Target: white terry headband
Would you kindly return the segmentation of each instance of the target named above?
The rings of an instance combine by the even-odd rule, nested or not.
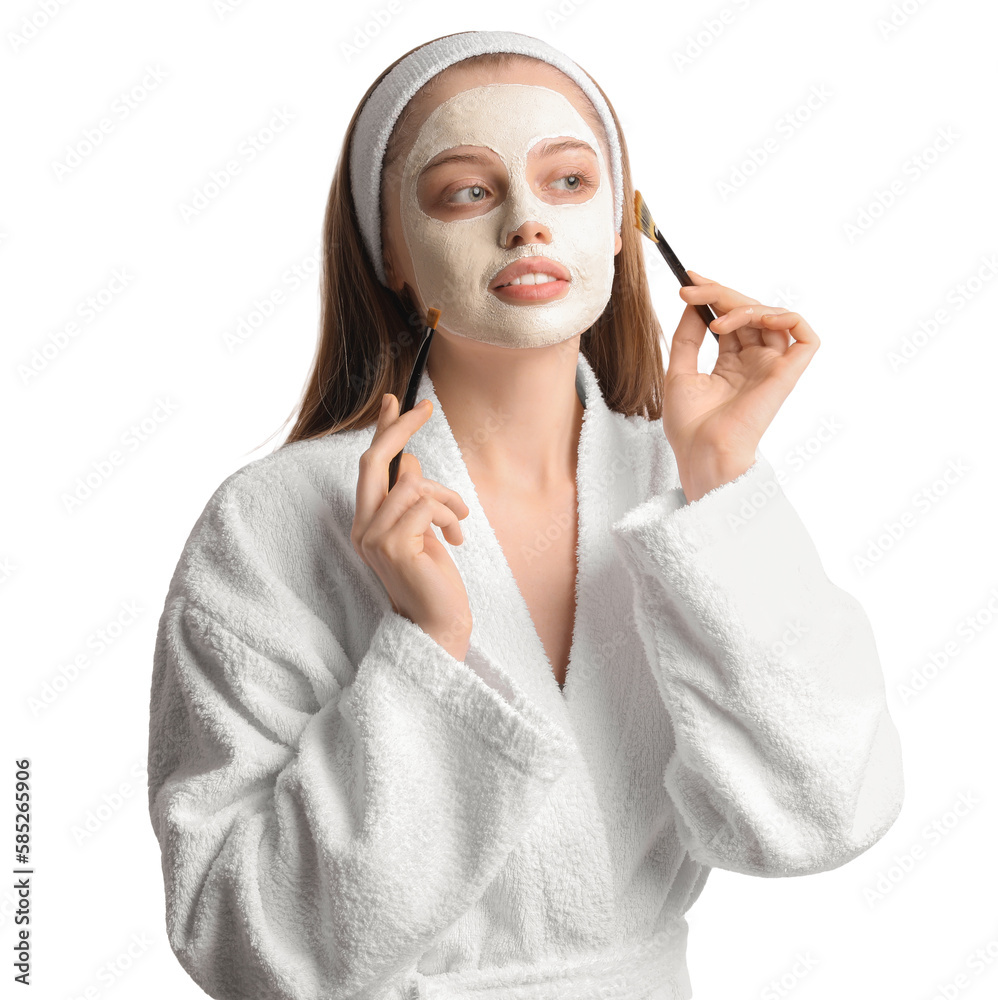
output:
[[[380,210],[380,195],[382,166],[389,137],[397,119],[406,105],[420,87],[446,67],[475,55],[500,52],[521,54],[539,59],[554,66],[578,84],[599,114],[608,142],[613,180],[616,231],[620,234],[623,214],[623,180],[619,139],[614,120],[602,95],[589,77],[577,64],[551,45],[533,36],[507,31],[468,31],[444,37],[423,45],[394,66],[370,95],[357,118],[351,143],[349,168],[354,205],[365,246],[382,285],[389,286],[382,259]]]

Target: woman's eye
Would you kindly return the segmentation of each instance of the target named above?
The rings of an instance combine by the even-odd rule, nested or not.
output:
[[[484,200],[487,192],[485,188],[477,185],[462,188],[455,192],[449,200],[453,202],[462,203],[472,203]],[[470,197],[466,198],[460,196],[467,192],[469,193]]]
[[[556,184],[559,181],[567,181],[566,190],[574,192],[582,189],[591,183],[590,179],[587,175],[579,173],[573,173],[557,179]]]

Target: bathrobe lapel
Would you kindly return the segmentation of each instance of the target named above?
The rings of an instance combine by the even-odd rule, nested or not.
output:
[[[474,626],[466,661],[474,667],[480,652],[503,671],[535,704],[547,711],[561,730],[570,731],[563,695],[523,597],[497,537],[479,499],[461,451],[428,374],[424,372],[416,399],[430,398],[434,405],[431,417],[410,440],[406,448],[418,457],[424,475],[456,491],[469,507],[469,514],[461,523],[464,543],[454,547],[445,542],[467,588]],[[573,688],[575,662],[578,655],[575,636],[565,692]],[[586,437],[590,422],[588,410],[583,418],[582,439]],[[581,568],[576,587],[583,584]],[[577,553],[585,565],[586,553]],[[579,478],[585,478],[580,465]]]
[[[628,811],[627,790],[647,768],[664,770],[668,745],[662,705],[634,626],[632,584],[625,565],[616,553],[610,526],[640,501],[637,492],[648,487],[649,436],[606,406],[592,368],[580,352],[576,385],[585,407],[580,438],[577,471],[579,527],[577,552],[576,613],[566,686],[563,694],[500,544],[479,501],[463,457],[428,376],[424,373],[417,398],[431,398],[434,412],[406,446],[419,459],[424,475],[459,492],[470,511],[461,523],[465,542],[448,548],[465,582],[475,625],[465,662],[477,670],[481,655],[488,659],[482,674],[503,673],[563,732],[572,749],[567,769],[551,793],[537,823],[518,847],[535,873],[536,921],[544,920],[545,900],[572,898],[579,905],[569,912],[585,915],[586,927],[573,927],[569,913],[561,913],[537,933],[591,934],[594,926],[610,927],[619,887],[628,884],[621,818]],[[649,795],[638,810],[649,831],[662,826],[665,794]]]
[[[631,617],[630,581],[614,550],[609,526],[638,502],[632,466],[636,456],[627,454],[627,438],[620,423],[624,419],[607,408],[591,366],[580,352],[577,367],[577,389],[585,407],[580,438],[577,476],[579,519],[577,552],[576,613],[565,691],[560,690],[551,665],[497,537],[483,510],[464,460],[428,374],[424,372],[416,399],[429,398],[435,404],[430,418],[406,446],[418,458],[425,476],[457,491],[469,506],[469,515],[461,522],[465,543],[447,547],[465,582],[474,621],[468,663],[474,663],[478,650],[506,671],[512,680],[568,734],[575,737],[572,717],[594,698],[605,707],[600,691],[606,684],[624,681],[615,666],[615,652],[620,652]]]

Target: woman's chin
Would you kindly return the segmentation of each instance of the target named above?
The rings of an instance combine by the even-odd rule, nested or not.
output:
[[[467,333],[448,331],[458,337],[485,345],[508,349],[520,349],[543,348],[565,343],[573,338],[579,336],[579,332],[566,332],[559,330],[546,329],[527,332],[522,329],[498,328],[479,328]]]

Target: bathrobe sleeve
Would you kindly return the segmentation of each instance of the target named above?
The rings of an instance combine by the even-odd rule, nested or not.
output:
[[[259,500],[268,487],[235,480],[213,498],[188,541],[159,622],[150,709],[149,806],[157,841],[161,844],[168,939],[182,966],[210,996],[232,1000],[334,1000],[334,998],[407,996],[406,983],[421,954],[484,893],[543,802],[568,750],[559,734],[517,689],[501,680],[488,683],[478,671],[457,660],[415,624],[390,610],[381,615],[364,654],[351,663],[342,643],[348,625],[327,610],[335,604],[336,579],[320,546],[344,545],[349,525],[331,526],[328,511],[313,497],[288,488],[278,504]],[[476,665],[488,676],[505,676],[486,660]]]
[[[769,462],[757,450],[755,463],[742,475],[688,504],[681,489],[664,490],[633,508],[610,529],[634,582],[634,616],[676,738],[663,780],[676,809],[678,832],[689,855],[702,864],[757,876],[793,876],[840,867],[873,845],[896,820],[904,795],[899,735],[887,711],[884,681],[869,620],[858,601],[828,580],[811,538],[784,493]]]

